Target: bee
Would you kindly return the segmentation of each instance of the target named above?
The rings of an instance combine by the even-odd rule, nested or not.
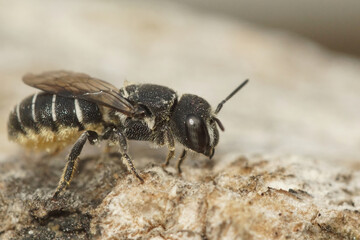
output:
[[[224,132],[224,128],[217,115],[225,103],[243,87],[249,80],[246,80],[218,105],[214,112],[209,104],[204,98],[190,94],[185,94],[178,98],[177,93],[168,87],[152,84],[130,84],[119,89],[109,83],[85,74],[66,71],[50,71],[38,75],[28,74],[23,77],[23,83],[43,91],[27,97],[10,112],[8,124],[8,131],[9,139],[33,150],[52,152],[58,152],[68,145],[74,144],[67,158],[67,162],[57,188],[54,194],[54,198],[58,197],[69,185],[73,177],[77,162],[84,145],[87,141],[91,144],[101,141],[107,140],[119,147],[121,158],[129,170],[140,182],[145,182],[136,169],[128,153],[128,140],[149,141],[159,146],[167,145],[169,152],[162,167],[166,167],[175,154],[175,142],[180,143],[184,148],[176,164],[177,170],[181,174],[181,165],[190,150],[204,155],[210,158],[214,155],[215,147],[219,141],[219,133],[217,126]]]

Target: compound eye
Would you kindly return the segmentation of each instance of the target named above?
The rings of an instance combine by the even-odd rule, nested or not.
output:
[[[185,124],[186,136],[189,142],[188,143],[190,148],[195,151],[200,153],[204,153],[207,151],[209,144],[209,135],[207,130],[206,125],[203,120],[199,117],[195,115],[191,114],[188,114],[186,118]]]

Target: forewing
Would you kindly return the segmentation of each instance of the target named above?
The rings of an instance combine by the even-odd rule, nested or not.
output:
[[[119,94],[119,90],[111,84],[99,79],[93,78],[86,74],[64,71],[51,71],[36,75],[32,74],[26,74],[23,78],[24,83],[28,85],[44,91],[66,97],[83,99],[88,101],[97,103],[117,110],[127,115],[131,116],[136,113],[137,109]]]

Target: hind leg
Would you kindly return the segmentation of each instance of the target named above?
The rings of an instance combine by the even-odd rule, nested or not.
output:
[[[87,131],[83,133],[82,133],[78,140],[76,142],[71,150],[70,154],[68,156],[67,163],[65,167],[57,188],[54,195],[53,194],[53,199],[55,199],[69,186],[76,168],[77,162],[79,158],[78,157],[80,154],[87,139],[92,144],[94,144],[98,139],[98,134],[95,132],[91,131]]]

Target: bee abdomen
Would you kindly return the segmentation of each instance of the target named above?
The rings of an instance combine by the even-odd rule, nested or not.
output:
[[[76,139],[81,132],[91,126],[101,125],[102,121],[102,114],[97,104],[80,99],[68,98],[53,94],[42,92],[44,93],[35,94],[25,99],[13,109],[10,115],[8,125],[8,130],[9,138],[29,147],[41,148],[51,148],[56,145],[55,142],[65,145]]]

